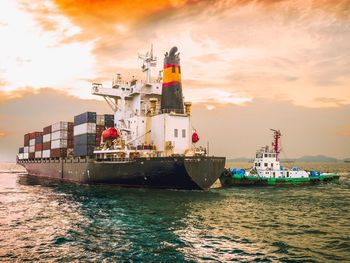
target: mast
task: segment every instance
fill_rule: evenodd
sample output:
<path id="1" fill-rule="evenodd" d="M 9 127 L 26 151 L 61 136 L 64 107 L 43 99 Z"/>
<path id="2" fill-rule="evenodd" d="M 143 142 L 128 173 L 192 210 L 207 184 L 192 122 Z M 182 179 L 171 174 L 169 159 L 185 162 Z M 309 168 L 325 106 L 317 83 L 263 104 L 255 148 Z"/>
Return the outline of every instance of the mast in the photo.
<path id="1" fill-rule="evenodd" d="M 274 142 L 271 144 L 274 146 L 274 150 L 276 154 L 276 161 L 278 161 L 278 155 L 280 151 L 279 146 L 279 138 L 281 137 L 281 133 L 280 130 L 270 129 L 270 130 L 274 132 Z"/>
<path id="2" fill-rule="evenodd" d="M 140 58 L 143 62 L 142 69 L 143 72 L 146 72 L 146 82 L 147 84 L 150 83 L 151 79 L 151 68 L 149 67 L 155 67 L 156 65 L 157 59 L 158 58 L 153 55 L 153 43 L 151 46 L 151 50 L 144 55 L 140 54 L 138 54 L 139 60 Z"/>

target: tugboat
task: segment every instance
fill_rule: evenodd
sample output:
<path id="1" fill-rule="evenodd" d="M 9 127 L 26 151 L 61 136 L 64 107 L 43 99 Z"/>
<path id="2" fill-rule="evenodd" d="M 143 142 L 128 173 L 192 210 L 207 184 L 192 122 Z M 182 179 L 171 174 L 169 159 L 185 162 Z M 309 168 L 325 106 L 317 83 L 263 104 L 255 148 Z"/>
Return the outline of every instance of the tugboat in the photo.
<path id="1" fill-rule="evenodd" d="M 272 142 L 272 146 L 266 146 L 257 151 L 253 166 L 247 173 L 244 169 L 226 169 L 220 177 L 220 182 L 223 187 L 236 186 L 264 186 L 271 185 L 275 186 L 286 185 L 303 185 L 310 184 L 325 183 L 338 180 L 339 176 L 334 173 L 324 173 L 313 171 L 308 172 L 297 167 L 293 167 L 292 169 L 288 169 L 280 164 L 279 159 L 280 148 L 279 147 L 279 141 L 282 133 L 278 130 L 271 129 L 274 134 L 274 141 Z"/>

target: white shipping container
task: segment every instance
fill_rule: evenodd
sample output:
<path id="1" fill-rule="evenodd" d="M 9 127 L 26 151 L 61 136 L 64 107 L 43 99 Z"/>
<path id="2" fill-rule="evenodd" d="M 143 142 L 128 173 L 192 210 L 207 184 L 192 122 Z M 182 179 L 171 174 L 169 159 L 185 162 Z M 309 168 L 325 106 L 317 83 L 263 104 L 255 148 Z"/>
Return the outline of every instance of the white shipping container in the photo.
<path id="1" fill-rule="evenodd" d="M 28 159 L 29 157 L 29 153 L 24 153 L 23 156 L 24 159 Z"/>
<path id="2" fill-rule="evenodd" d="M 42 151 L 36 151 L 35 154 L 35 158 L 42 158 Z"/>
<path id="3" fill-rule="evenodd" d="M 18 155 L 18 159 L 21 160 L 24 158 L 24 154 L 23 153 L 19 153 Z"/>
<path id="4" fill-rule="evenodd" d="M 29 151 L 30 153 L 34 153 L 35 151 L 35 146 L 29 146 Z"/>
<path id="5" fill-rule="evenodd" d="M 89 133 L 92 134 L 96 133 L 96 124 L 94 123 L 85 123 L 75 126 L 74 127 L 74 136 L 81 135 L 81 134 L 85 134 Z"/>
<path id="6" fill-rule="evenodd" d="M 66 139 L 66 141 L 68 136 L 68 132 L 67 130 L 63 131 L 65 130 L 61 130 L 51 133 L 51 139 L 52 141 L 60 139 Z"/>
<path id="7" fill-rule="evenodd" d="M 105 125 L 105 116 L 103 115 L 96 115 L 96 124 L 99 125 Z"/>
<path id="8" fill-rule="evenodd" d="M 50 158 L 50 150 L 45 150 L 43 151 L 42 152 L 42 158 Z"/>
<path id="9" fill-rule="evenodd" d="M 24 153 L 28 153 L 29 151 L 29 146 L 25 146 L 24 149 Z"/>
<path id="10" fill-rule="evenodd" d="M 43 135 L 43 142 L 49 142 L 51 139 L 51 134 L 47 134 Z"/>
<path id="11" fill-rule="evenodd" d="M 68 130 L 68 122 L 60 121 L 62 122 L 58 122 L 51 125 L 51 131 L 52 133 L 56 131 L 63 130 Z"/>
<path id="12" fill-rule="evenodd" d="M 35 144 L 35 139 L 31 139 L 29 142 L 29 146 L 34 146 Z"/>
<path id="13" fill-rule="evenodd" d="M 67 140 L 63 139 L 58 139 L 60 140 L 55 140 L 51 141 L 51 149 L 66 148 L 67 148 Z"/>

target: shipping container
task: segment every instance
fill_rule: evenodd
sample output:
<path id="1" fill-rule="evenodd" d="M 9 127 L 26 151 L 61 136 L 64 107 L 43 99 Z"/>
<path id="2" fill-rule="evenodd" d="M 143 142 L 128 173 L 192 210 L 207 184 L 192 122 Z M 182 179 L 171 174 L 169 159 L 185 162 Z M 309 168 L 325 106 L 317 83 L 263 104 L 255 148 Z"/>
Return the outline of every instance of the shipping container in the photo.
<path id="1" fill-rule="evenodd" d="M 50 158 L 50 151 L 52 150 L 49 149 L 47 150 L 43 150 L 42 153 L 42 158 Z"/>
<path id="2" fill-rule="evenodd" d="M 95 141 L 96 139 L 95 134 L 84 134 L 80 135 L 74 136 L 74 149 L 76 145 L 95 145 Z"/>
<path id="3" fill-rule="evenodd" d="M 74 124 L 75 126 L 78 125 L 85 123 L 96 123 L 96 112 L 86 112 L 79 115 L 75 116 L 74 117 Z"/>
<path id="4" fill-rule="evenodd" d="M 23 159 L 28 159 L 29 158 L 29 154 L 30 153 L 26 152 L 24 153 L 23 154 Z"/>
<path id="5" fill-rule="evenodd" d="M 55 123 L 51 125 L 51 133 L 53 133 L 57 131 L 64 130 L 68 130 L 68 122 L 64 121 L 60 121 L 60 122 Z"/>
<path id="6" fill-rule="evenodd" d="M 68 131 L 72 131 L 73 132 L 74 123 L 72 122 L 68 122 Z"/>
<path id="7" fill-rule="evenodd" d="M 44 128 L 43 129 L 43 135 L 51 134 L 51 126 L 51 125 Z"/>
<path id="8" fill-rule="evenodd" d="M 24 153 L 19 153 L 17 156 L 19 160 L 23 160 L 24 158 Z"/>
<path id="9" fill-rule="evenodd" d="M 68 131 L 66 130 L 61 130 L 51 133 L 51 141 L 57 140 L 59 139 L 63 139 L 67 140 L 68 138 Z"/>
<path id="10" fill-rule="evenodd" d="M 35 154 L 35 158 L 42 158 L 42 151 L 36 151 Z"/>
<path id="11" fill-rule="evenodd" d="M 43 148 L 41 149 L 46 150 L 50 150 L 51 148 L 51 141 L 47 141 L 49 142 L 44 142 L 43 144 Z"/>
<path id="12" fill-rule="evenodd" d="M 25 134 L 24 137 L 24 146 L 29 146 L 30 134 L 28 133 L 29 134 Z"/>
<path id="13" fill-rule="evenodd" d="M 29 144 L 29 146 L 34 146 L 35 144 L 35 137 L 34 139 L 30 139 Z"/>
<path id="14" fill-rule="evenodd" d="M 75 126 L 74 127 L 74 136 L 85 134 L 95 134 L 96 132 L 96 124 L 94 123 L 85 123 Z"/>
<path id="15" fill-rule="evenodd" d="M 28 153 L 29 151 L 29 146 L 25 146 L 24 149 L 24 153 Z"/>
<path id="16" fill-rule="evenodd" d="M 18 153 L 24 153 L 24 147 L 20 147 Z"/>
<path id="17" fill-rule="evenodd" d="M 44 136 L 40 135 L 36 137 L 35 140 L 35 144 L 41 144 L 43 141 L 43 137 Z"/>
<path id="18" fill-rule="evenodd" d="M 75 156 L 89 156 L 93 155 L 93 150 L 94 152 L 95 146 L 93 145 L 74 145 L 73 154 Z"/>
<path id="19" fill-rule="evenodd" d="M 40 151 L 42 151 L 42 146 L 44 145 L 40 144 L 36 144 L 35 147 L 35 152 Z"/>
<path id="20" fill-rule="evenodd" d="M 96 142 L 95 144 L 96 146 L 100 146 L 102 133 L 105 129 L 105 127 L 101 125 L 96 125 L 96 135 L 95 139 L 96 137 L 95 142 Z"/>
<path id="21" fill-rule="evenodd" d="M 35 151 L 35 146 L 33 145 L 34 146 L 29 146 L 29 153 L 34 153 Z"/>
<path id="22" fill-rule="evenodd" d="M 52 141 L 51 140 L 51 133 L 43 135 L 43 143 L 48 142 Z"/>
<path id="23" fill-rule="evenodd" d="M 105 124 L 105 115 L 101 115 L 100 114 L 96 115 L 96 125 L 100 125 L 104 126 Z"/>
<path id="24" fill-rule="evenodd" d="M 35 157 L 35 152 L 30 152 L 29 155 L 29 159 L 34 159 Z"/>
<path id="25" fill-rule="evenodd" d="M 104 122 L 105 127 L 109 128 L 110 127 L 114 127 L 114 115 L 112 114 L 105 114 L 104 116 L 104 120 L 105 124 Z"/>
<path id="26" fill-rule="evenodd" d="M 33 132 L 29 134 L 29 138 L 32 139 L 34 139 L 39 136 L 42 135 L 42 132 Z"/>
<path id="27" fill-rule="evenodd" d="M 59 140 L 55 140 L 51 141 L 51 149 L 67 148 L 68 144 L 67 139 L 57 139 Z"/>
<path id="28" fill-rule="evenodd" d="M 54 158 L 63 157 L 67 157 L 67 148 L 60 148 L 56 149 L 51 149 L 50 153 L 50 157 Z"/>

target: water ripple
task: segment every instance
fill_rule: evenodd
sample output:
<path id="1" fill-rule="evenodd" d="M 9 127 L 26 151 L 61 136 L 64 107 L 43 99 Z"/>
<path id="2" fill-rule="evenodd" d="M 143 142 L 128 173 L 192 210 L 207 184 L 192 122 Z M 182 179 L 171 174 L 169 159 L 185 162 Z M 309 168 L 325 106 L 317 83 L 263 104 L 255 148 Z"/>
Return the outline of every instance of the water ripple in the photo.
<path id="1" fill-rule="evenodd" d="M 350 261 L 350 186 L 345 179 L 339 184 L 311 187 L 289 188 L 283 189 L 273 188 L 212 190 L 208 192 L 199 192 L 135 189 L 124 189 L 106 186 L 90 186 L 58 183 L 37 179 L 23 175 L 3 173 L 0 180 L 0 261 L 78 262 L 108 262 L 112 261 L 169 262 L 308 262 Z"/>

